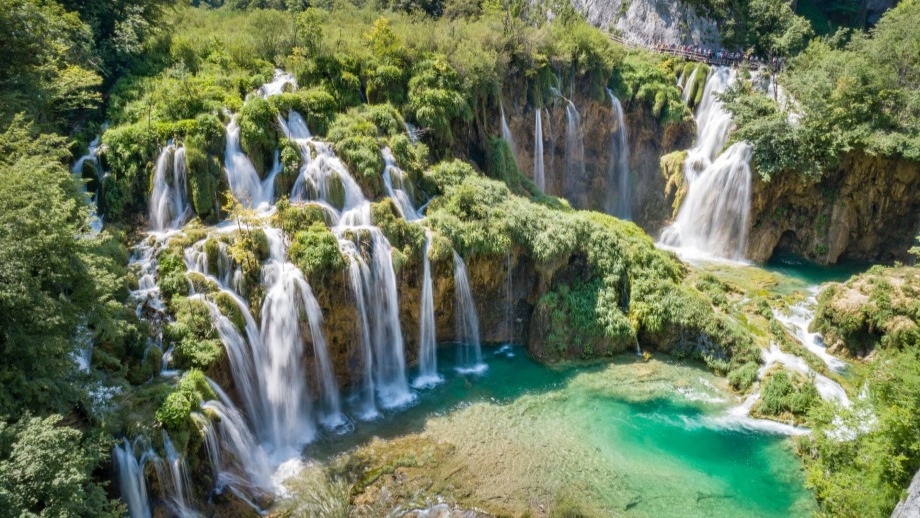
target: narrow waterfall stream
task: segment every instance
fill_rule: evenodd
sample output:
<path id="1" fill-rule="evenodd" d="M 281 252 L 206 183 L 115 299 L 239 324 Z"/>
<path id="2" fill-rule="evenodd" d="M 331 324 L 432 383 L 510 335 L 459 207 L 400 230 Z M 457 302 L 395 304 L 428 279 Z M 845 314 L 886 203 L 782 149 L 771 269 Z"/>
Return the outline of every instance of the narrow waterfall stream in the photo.
<path id="1" fill-rule="evenodd" d="M 500 101 L 500 109 L 501 117 L 500 121 L 501 131 L 501 136 L 508 144 L 511 150 L 512 157 L 517 164 L 517 149 L 510 129 L 507 122 L 503 102 Z"/>
<path id="2" fill-rule="evenodd" d="M 745 142 L 737 142 L 717 156 L 724 146 L 732 124 L 730 115 L 723 107 L 717 96 L 734 80 L 734 72 L 725 67 L 714 68 L 707 82 L 703 97 L 696 111 L 697 125 L 697 143 L 688 152 L 684 165 L 684 177 L 689 184 L 688 191 L 673 223 L 661 232 L 661 244 L 678 249 L 687 256 L 716 257 L 741 261 L 746 253 L 751 190 L 751 146 Z"/>
<path id="3" fill-rule="evenodd" d="M 166 229 L 179 227 L 189 215 L 190 211 L 187 186 L 186 169 L 186 154 L 184 146 L 169 143 L 162 151 L 156 163 L 152 182 L 153 186 L 149 204 L 149 220 L 151 230 L 158 231 Z"/>
<path id="4" fill-rule="evenodd" d="M 581 123 L 581 117 L 576 107 L 571 101 L 567 101 L 565 110 L 566 118 L 565 165 L 563 173 L 562 195 L 567 198 L 573 198 L 576 194 L 578 183 L 584 181 L 585 174 L 584 153 L 584 130 Z"/>
<path id="5" fill-rule="evenodd" d="M 123 500 L 127 506 L 129 518 L 150 518 L 151 514 L 143 469 L 146 462 L 146 449 L 139 457 L 135 452 L 135 445 L 124 438 L 113 450 L 114 464 L 117 470 L 119 490 Z"/>
<path id="6" fill-rule="evenodd" d="M 431 231 L 426 231 L 425 245 L 423 252 L 423 279 L 420 311 L 419 352 L 419 376 L 412 385 L 417 388 L 429 387 L 444 380 L 437 372 L 437 343 L 434 312 L 433 292 L 430 261 L 428 256 L 431 239 Z"/>
<path id="7" fill-rule="evenodd" d="M 99 154 L 102 149 L 101 143 L 101 135 L 97 135 L 88 145 L 87 153 L 79 158 L 77 160 L 72 167 L 71 171 L 75 178 L 79 181 L 81 192 L 87 193 L 87 187 L 84 178 L 84 170 L 87 163 L 91 164 L 95 176 L 100 188 L 104 176 L 99 159 Z M 98 212 L 98 208 L 99 192 L 93 194 L 92 200 L 88 200 L 90 211 L 90 226 L 91 230 L 94 234 L 98 234 L 102 230 L 103 224 L 102 219 Z"/>
<path id="8" fill-rule="evenodd" d="M 458 350 L 458 372 L 465 372 L 470 373 L 481 372 L 488 368 L 483 361 L 480 340 L 477 310 L 469 285 L 467 270 L 464 260 L 457 252 L 453 251 L 454 268 L 455 308 L 455 318 L 457 329 L 457 336 L 462 345 Z"/>
<path id="9" fill-rule="evenodd" d="M 610 163 L 608 173 L 608 191 L 606 212 L 622 219 L 632 220 L 629 160 L 629 152 L 627 138 L 627 132 L 622 105 L 610 89 L 606 89 L 610 98 L 613 117 L 613 123 L 611 133 L 611 142 Z M 616 197 L 610 191 L 614 185 L 616 186 Z"/>
<path id="10" fill-rule="evenodd" d="M 544 166 L 544 138 L 542 124 L 542 109 L 535 109 L 535 116 L 534 145 L 534 157 L 533 180 L 541 192 L 546 192 L 546 186 Z"/>

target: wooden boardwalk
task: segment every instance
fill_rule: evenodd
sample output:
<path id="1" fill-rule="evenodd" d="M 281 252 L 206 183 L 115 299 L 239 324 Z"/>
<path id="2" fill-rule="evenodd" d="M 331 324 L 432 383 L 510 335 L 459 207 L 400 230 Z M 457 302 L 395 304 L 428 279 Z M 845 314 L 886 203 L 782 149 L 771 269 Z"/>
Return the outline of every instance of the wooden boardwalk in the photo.
<path id="1" fill-rule="evenodd" d="M 666 54 L 692 61 L 706 63 L 713 66 L 729 66 L 733 67 L 746 64 L 753 70 L 757 70 L 768 65 L 766 61 L 758 61 L 741 58 L 741 59 L 720 58 L 714 53 L 712 54 L 689 51 L 678 48 L 660 47 L 643 45 L 630 42 L 623 38 L 615 35 L 609 34 L 609 38 L 613 41 L 628 48 L 641 49 L 660 54 Z"/>

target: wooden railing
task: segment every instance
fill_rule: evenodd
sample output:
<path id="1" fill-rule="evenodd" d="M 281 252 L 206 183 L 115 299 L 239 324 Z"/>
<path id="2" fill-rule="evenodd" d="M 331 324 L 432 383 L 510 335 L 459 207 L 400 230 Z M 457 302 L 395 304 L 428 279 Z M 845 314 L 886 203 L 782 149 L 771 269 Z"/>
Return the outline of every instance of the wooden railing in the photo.
<path id="1" fill-rule="evenodd" d="M 631 42 L 617 35 L 609 34 L 610 39 L 619 44 L 628 48 L 639 48 L 655 53 L 671 55 L 692 61 L 701 62 L 716 66 L 738 66 L 742 64 L 746 64 L 752 69 L 758 69 L 763 66 L 768 66 L 767 62 L 743 58 L 735 59 L 724 57 L 720 57 L 715 53 L 711 54 L 684 50 L 680 48 L 673 48 L 652 46 L 648 46 Z"/>

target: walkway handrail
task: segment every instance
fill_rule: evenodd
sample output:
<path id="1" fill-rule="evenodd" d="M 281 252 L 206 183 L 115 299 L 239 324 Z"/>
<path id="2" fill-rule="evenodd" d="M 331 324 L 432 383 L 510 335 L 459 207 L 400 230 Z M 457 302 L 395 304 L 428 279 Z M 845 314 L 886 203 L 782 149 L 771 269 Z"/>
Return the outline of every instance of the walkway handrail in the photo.
<path id="1" fill-rule="evenodd" d="M 686 59 L 691 61 L 702 62 L 712 65 L 719 66 L 737 66 L 743 63 L 747 63 L 752 69 L 758 69 L 762 66 L 767 66 L 768 62 L 751 60 L 743 57 L 735 59 L 724 57 L 718 57 L 714 52 L 713 54 L 682 50 L 682 48 L 674 48 L 649 46 L 629 41 L 620 36 L 608 33 L 608 37 L 613 41 L 627 48 L 640 48 L 649 51 L 661 54 L 666 54 Z"/>

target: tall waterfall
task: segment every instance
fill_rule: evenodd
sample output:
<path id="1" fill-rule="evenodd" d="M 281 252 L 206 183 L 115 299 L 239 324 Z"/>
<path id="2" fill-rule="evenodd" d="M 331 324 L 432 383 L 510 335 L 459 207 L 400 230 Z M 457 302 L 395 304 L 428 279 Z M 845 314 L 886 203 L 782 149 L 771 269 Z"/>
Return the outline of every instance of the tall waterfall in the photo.
<path id="1" fill-rule="evenodd" d="M 453 253 L 454 269 L 455 307 L 455 318 L 457 329 L 457 338 L 461 343 L 458 353 L 458 372 L 481 372 L 487 368 L 482 359 L 478 319 L 476 306 L 471 293 L 466 266 L 461 256 L 454 249 Z"/>
<path id="2" fill-rule="evenodd" d="M 751 173 L 750 169 L 751 147 L 746 141 L 732 145 L 716 158 L 725 143 L 732 124 L 731 115 L 723 107 L 717 96 L 734 80 L 734 74 L 727 66 L 714 69 L 706 84 L 703 97 L 697 109 L 697 143 L 688 153 L 683 172 L 689 185 L 687 194 L 672 225 L 662 231 L 661 242 L 668 246 L 679 247 L 682 251 L 693 254 L 743 260 L 747 245 L 748 222 L 750 207 Z"/>
<path id="3" fill-rule="evenodd" d="M 300 330 L 301 315 L 305 315 L 310 329 L 317 377 L 321 392 L 321 419 L 326 427 L 335 428 L 346 424 L 341 409 L 337 383 L 332 371 L 322 327 L 322 313 L 310 287 L 299 268 L 287 260 L 287 252 L 279 229 L 264 229 L 270 245 L 270 258 L 263 268 L 263 284 L 268 288 L 261 312 L 262 316 L 261 335 L 266 356 L 263 365 L 264 373 L 261 379 L 268 405 L 269 419 L 276 444 L 295 445 L 300 424 L 310 419 L 308 412 L 309 391 L 306 386 L 307 377 L 303 364 L 303 337 Z"/>
<path id="4" fill-rule="evenodd" d="M 149 206 L 149 224 L 151 229 L 156 231 L 179 227 L 187 216 L 190 210 L 188 196 L 186 167 L 186 152 L 184 146 L 175 146 L 170 142 L 162 151 L 157 161 L 152 181 L 152 190 Z"/>
<path id="5" fill-rule="evenodd" d="M 150 518 L 151 516 L 143 470 L 147 455 L 146 449 L 139 458 L 134 451 L 135 446 L 125 438 L 122 443 L 116 445 L 113 451 L 114 462 L 117 469 L 117 480 L 121 497 L 127 506 L 129 518 Z"/>
<path id="6" fill-rule="evenodd" d="M 690 99 L 691 87 L 695 82 L 697 73 L 700 67 L 696 65 L 688 78 L 686 78 L 686 81 L 681 83 L 682 88 L 682 92 L 681 96 L 685 104 L 690 104 Z M 681 79 L 683 79 L 683 71 L 682 73 Z"/>
<path id="7" fill-rule="evenodd" d="M 513 137 L 513 136 L 507 123 L 503 102 L 500 101 L 501 124 L 501 136 L 508 144 L 511 150 L 512 156 L 517 163 L 517 151 Z"/>
<path id="8" fill-rule="evenodd" d="M 386 408 L 402 406 L 413 399 L 406 376 L 404 344 L 400 322 L 396 278 L 392 263 L 392 249 L 384 234 L 371 222 L 370 205 L 359 186 L 328 144 L 310 140 L 317 157 L 302 148 L 304 165 L 292 189 L 291 201 L 309 201 L 318 203 L 331 213 L 336 222 L 332 229 L 339 241 L 340 251 L 350 258 L 349 280 L 355 297 L 359 316 L 356 326 L 365 354 L 364 359 L 368 375 L 362 384 L 365 390 L 375 391 L 381 405 Z M 396 166 L 391 153 L 384 151 L 384 159 L 389 158 L 384 175 L 389 177 L 388 192 L 408 219 L 418 219 L 408 191 L 409 186 L 403 181 L 405 174 Z M 360 239 L 353 230 L 364 230 L 370 238 L 370 260 L 366 260 L 362 253 Z M 340 211 L 333 200 L 331 186 L 337 182 L 344 192 Z M 363 414 L 370 417 L 376 414 L 376 405 L 365 396 Z"/>
<path id="9" fill-rule="evenodd" d="M 630 179 L 629 162 L 629 152 L 627 140 L 627 133 L 622 106 L 611 90 L 607 89 L 608 94 L 611 100 L 613 119 L 613 127 L 611 133 L 611 152 L 608 176 L 608 185 L 617 185 L 617 194 L 616 201 L 610 194 L 607 198 L 607 212 L 613 214 L 622 219 L 632 219 L 631 208 Z"/>
<path id="10" fill-rule="evenodd" d="M 571 197 L 579 193 L 574 192 L 574 182 L 580 182 L 584 180 L 585 176 L 584 151 L 584 134 L 579 113 L 572 101 L 567 101 L 566 112 L 566 135 L 565 166 L 563 174 L 563 181 L 562 194 L 566 197 Z"/>
<path id="11" fill-rule="evenodd" d="M 241 149 L 240 140 L 240 128 L 237 120 L 234 116 L 226 128 L 225 166 L 229 185 L 233 195 L 245 205 L 255 208 L 271 201 L 264 198 L 262 185 L 254 165 Z"/>
<path id="12" fill-rule="evenodd" d="M 534 160 L 533 179 L 541 192 L 545 192 L 544 151 L 542 120 L 542 109 L 535 109 L 534 153 Z"/>
<path id="13" fill-rule="evenodd" d="M 550 142 L 549 151 L 549 157 L 548 166 L 544 172 L 545 180 L 545 185 L 554 185 L 556 181 L 555 161 L 556 153 L 556 149 L 555 136 L 553 132 L 551 112 L 547 108 L 546 127 L 546 133 Z M 543 192 L 547 192 L 545 188 Z"/>
<path id="14" fill-rule="evenodd" d="M 437 349 L 433 295 L 430 261 L 428 255 L 431 237 L 430 232 L 426 230 L 426 238 L 423 253 L 423 280 L 420 310 L 419 353 L 419 376 L 413 385 L 417 387 L 425 387 L 439 383 L 442 379 L 437 372 Z"/>

